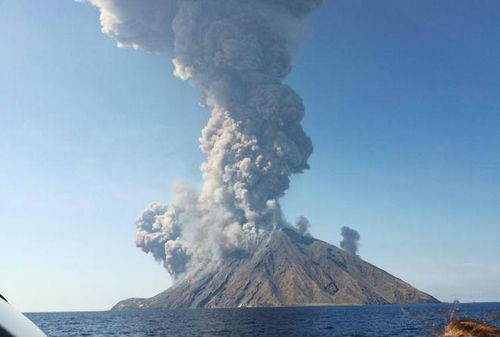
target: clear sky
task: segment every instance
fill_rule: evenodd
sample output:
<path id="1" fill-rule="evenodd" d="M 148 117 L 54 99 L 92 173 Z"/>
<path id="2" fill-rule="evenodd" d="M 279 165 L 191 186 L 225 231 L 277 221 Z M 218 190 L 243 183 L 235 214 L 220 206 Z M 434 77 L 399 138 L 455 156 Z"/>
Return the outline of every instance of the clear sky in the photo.
<path id="1" fill-rule="evenodd" d="M 495 0 L 399 1 L 329 0 L 309 18 L 307 35 L 295 60 L 295 68 L 287 81 L 303 96 L 307 109 L 304 125 L 315 145 L 309 172 L 293 178 L 291 189 L 282 202 L 287 216 L 291 220 L 303 213 L 311 220 L 313 236 L 338 245 L 341 225 L 349 225 L 361 233 L 361 257 L 444 301 L 500 301 L 500 2 Z M 101 33 L 97 10 L 91 6 L 67 0 L 0 0 L 0 237 L 0 292 L 22 311 L 106 310 L 123 298 L 152 296 L 172 284 L 165 270 L 134 246 L 134 219 L 150 201 L 167 201 L 174 182 L 184 178 L 200 182 L 199 164 L 204 160 L 196 142 L 209 113 L 198 105 L 199 92 L 172 76 L 172 65 L 169 56 L 116 48 L 114 41 Z"/>

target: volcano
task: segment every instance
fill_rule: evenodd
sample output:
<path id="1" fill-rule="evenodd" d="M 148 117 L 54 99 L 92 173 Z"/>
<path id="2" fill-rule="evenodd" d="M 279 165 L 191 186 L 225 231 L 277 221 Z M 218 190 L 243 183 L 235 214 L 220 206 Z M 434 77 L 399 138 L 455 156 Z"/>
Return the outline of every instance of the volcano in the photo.
<path id="1" fill-rule="evenodd" d="M 122 301 L 115 305 L 111 310 L 179 308 L 222 308 L 278 306 L 349 305 L 374 304 L 401 304 L 438 303 L 438 300 L 377 267 L 348 252 L 320 240 L 303 236 L 288 228 L 282 228 L 272 231 L 268 241 L 257 251 L 251 255 L 230 256 L 215 270 L 203 273 L 199 278 L 190 278 L 177 282 L 170 288 L 154 297 L 145 299 L 133 298 Z"/>

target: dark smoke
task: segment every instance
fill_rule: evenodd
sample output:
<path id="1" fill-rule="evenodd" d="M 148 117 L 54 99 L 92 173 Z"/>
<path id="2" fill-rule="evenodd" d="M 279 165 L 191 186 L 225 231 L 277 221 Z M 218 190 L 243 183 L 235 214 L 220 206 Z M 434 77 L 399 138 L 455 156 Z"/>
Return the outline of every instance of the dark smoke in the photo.
<path id="1" fill-rule="evenodd" d="M 252 250 L 264 240 L 273 228 L 287 225 L 282 214 L 279 201 L 289 187 L 290 176 L 308 169 L 308 159 L 313 149 L 311 141 L 300 124 L 305 112 L 302 100 L 292 88 L 282 82 L 291 69 L 292 53 L 303 30 L 303 21 L 310 12 L 321 4 L 320 0 L 87 0 L 100 9 L 102 30 L 116 40 L 119 46 L 169 53 L 173 56 L 174 74 L 181 79 L 191 82 L 203 92 L 203 105 L 211 109 L 211 116 L 200 137 L 201 150 L 207 154 L 207 160 L 201 167 L 204 183 L 199 192 L 185 184 L 178 187 L 169 205 L 151 204 L 137 220 L 137 246 L 163 263 L 171 275 L 178 276 L 186 271 L 199 269 L 220 261 L 231 251 Z M 306 234 L 308 224 L 301 221 L 299 230 Z"/>
<path id="2" fill-rule="evenodd" d="M 295 226 L 300 235 L 310 236 L 309 232 L 310 224 L 309 220 L 304 216 L 300 216 L 300 217 L 296 219 Z"/>
<path id="3" fill-rule="evenodd" d="M 340 247 L 345 250 L 351 253 L 352 254 L 357 255 L 358 247 L 359 246 L 358 241 L 360 240 L 360 236 L 358 232 L 357 231 L 346 226 L 345 226 L 341 228 L 341 234 L 343 238 L 341 242 L 340 243 Z"/>

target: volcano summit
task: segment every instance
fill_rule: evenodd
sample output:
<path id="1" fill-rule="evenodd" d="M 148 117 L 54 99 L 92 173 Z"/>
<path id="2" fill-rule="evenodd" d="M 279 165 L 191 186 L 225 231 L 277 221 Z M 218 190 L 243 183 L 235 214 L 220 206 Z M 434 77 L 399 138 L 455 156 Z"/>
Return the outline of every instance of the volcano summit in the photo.
<path id="1" fill-rule="evenodd" d="M 437 299 L 416 289 L 407 283 L 372 265 L 353 254 L 322 241 L 301 235 L 289 228 L 281 228 L 273 231 L 264 245 L 252 255 L 246 255 L 227 257 L 221 265 L 210 272 L 205 272 L 196 277 L 192 277 L 180 280 L 167 290 L 149 299 L 132 298 L 120 302 L 114 306 L 112 310 L 176 308 L 216 308 L 239 307 L 327 305 L 438 303 Z"/>

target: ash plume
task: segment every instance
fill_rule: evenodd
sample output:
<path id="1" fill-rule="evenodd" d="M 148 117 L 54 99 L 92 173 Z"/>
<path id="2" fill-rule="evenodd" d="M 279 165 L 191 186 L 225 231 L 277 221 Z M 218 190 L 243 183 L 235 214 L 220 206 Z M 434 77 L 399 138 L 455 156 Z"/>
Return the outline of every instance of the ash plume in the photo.
<path id="1" fill-rule="evenodd" d="M 340 247 L 345 250 L 351 253 L 352 254 L 357 255 L 358 248 L 359 244 L 358 241 L 360 240 L 360 236 L 358 232 L 350 227 L 345 226 L 341 228 L 342 241 L 340 243 Z"/>
<path id="2" fill-rule="evenodd" d="M 295 223 L 295 227 L 299 234 L 306 236 L 310 236 L 309 230 L 310 224 L 309 220 L 304 216 L 301 216 L 297 218 Z"/>
<path id="3" fill-rule="evenodd" d="M 305 112 L 301 98 L 283 80 L 291 70 L 292 55 L 303 30 L 303 21 L 310 12 L 321 4 L 321 0 L 87 0 L 99 8 L 102 31 L 116 40 L 119 47 L 126 47 L 170 54 L 173 58 L 174 75 L 200 89 L 203 95 L 202 104 L 211 110 L 211 115 L 200 139 L 201 150 L 208 155 L 202 166 L 203 186 L 199 192 L 185 183 L 177 187 L 169 205 L 153 203 L 137 218 L 136 245 L 164 264 L 172 276 L 177 277 L 187 271 L 200 269 L 222 260 L 231 251 L 255 249 L 273 228 L 287 225 L 282 214 L 279 201 L 289 187 L 290 177 L 309 168 L 307 161 L 313 150 L 311 141 L 300 124 Z M 300 230 L 306 233 L 308 226 L 301 222 Z"/>

